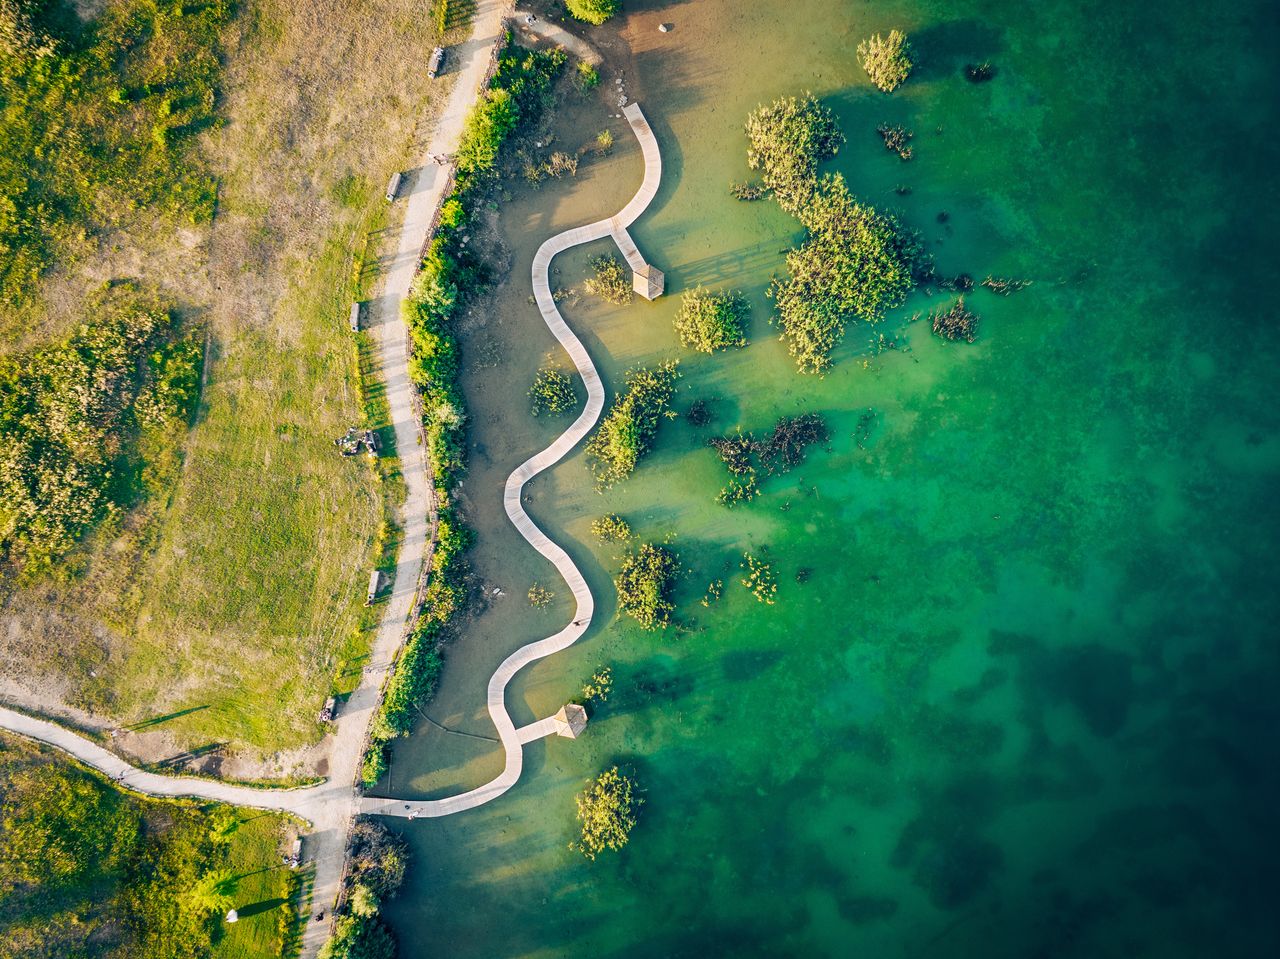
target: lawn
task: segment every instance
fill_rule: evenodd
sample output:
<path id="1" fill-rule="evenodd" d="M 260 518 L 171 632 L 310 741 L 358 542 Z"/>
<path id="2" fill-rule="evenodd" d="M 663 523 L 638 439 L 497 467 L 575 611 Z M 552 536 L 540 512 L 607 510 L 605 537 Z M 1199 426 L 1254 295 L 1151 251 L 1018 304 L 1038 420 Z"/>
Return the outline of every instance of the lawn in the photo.
<path id="1" fill-rule="evenodd" d="M 117 789 L 108 780 L 53 751 L 5 734 L 0 739 L 0 959 L 39 959 L 69 956 L 151 959 L 216 957 L 266 959 L 295 954 L 298 924 L 297 875 L 280 861 L 292 833 L 290 824 L 281 816 L 208 804 L 149 800 Z M 227 908 L 240 912 L 237 924 L 223 922 Z M 218 895 L 202 894 L 201 890 L 222 884 Z"/>

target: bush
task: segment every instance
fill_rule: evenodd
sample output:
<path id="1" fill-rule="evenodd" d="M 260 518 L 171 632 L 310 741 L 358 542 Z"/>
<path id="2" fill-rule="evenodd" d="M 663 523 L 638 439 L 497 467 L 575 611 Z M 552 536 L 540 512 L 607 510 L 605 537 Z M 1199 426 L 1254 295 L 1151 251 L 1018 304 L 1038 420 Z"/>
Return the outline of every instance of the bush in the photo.
<path id="1" fill-rule="evenodd" d="M 677 364 L 669 360 L 656 368 L 628 372 L 626 377 L 627 391 L 615 403 L 586 445 L 587 463 L 601 486 L 608 486 L 630 475 L 643 455 L 650 449 L 661 418 L 674 396 Z"/>
<path id="2" fill-rule="evenodd" d="M 595 275 L 585 281 L 584 286 L 591 293 L 614 305 L 625 305 L 631 302 L 634 296 L 630 273 L 621 260 L 611 255 L 606 254 L 591 258 L 590 264 Z"/>
<path id="3" fill-rule="evenodd" d="M 598 70 L 591 64 L 585 61 L 580 61 L 577 65 L 575 79 L 580 89 L 585 92 L 590 90 L 598 86 L 600 82 L 600 76 Z"/>
<path id="4" fill-rule="evenodd" d="M 887 37 L 882 37 L 878 34 L 860 44 L 857 51 L 864 69 L 875 86 L 886 93 L 893 91 L 907 79 L 913 66 L 912 53 L 905 34 L 897 30 L 891 30 Z"/>
<path id="5" fill-rule="evenodd" d="M 202 351 L 198 340 L 182 335 L 168 309 L 130 284 L 100 291 L 85 307 L 93 319 L 78 326 L 64 340 L 27 353 L 0 358 L 0 550 L 32 571 L 49 568 L 99 521 L 128 507 L 142 492 L 148 476 L 158 492 L 160 474 L 150 474 L 141 450 L 177 446 L 173 433 L 183 429 L 197 396 Z M 159 437 L 165 443 L 146 443 L 148 437 Z"/>
<path id="6" fill-rule="evenodd" d="M 615 582 L 621 610 L 630 615 L 645 629 L 664 628 L 669 625 L 674 608 L 668 597 L 678 568 L 678 562 L 674 554 L 665 547 L 642 543 L 637 551 L 626 559 Z"/>
<path id="7" fill-rule="evenodd" d="M 532 403 L 532 412 L 535 417 L 544 414 L 559 415 L 570 412 L 580 405 L 580 400 L 570 374 L 557 369 L 542 368 L 538 372 L 529 393 Z"/>
<path id="8" fill-rule="evenodd" d="M 844 141 L 831 110 L 823 106 L 809 93 L 802 100 L 792 97 L 782 98 L 767 107 L 762 106 L 749 115 L 746 126 L 748 138 L 748 163 L 751 169 L 761 171 L 763 188 L 772 191 L 779 205 L 787 212 L 797 216 L 816 188 L 818 163 L 835 155 Z"/>
<path id="9" fill-rule="evenodd" d="M 577 19 L 595 25 L 602 24 L 619 12 L 621 5 L 621 0 L 566 0 L 566 6 L 570 14 Z"/>
<path id="10" fill-rule="evenodd" d="M 637 790 L 633 778 L 623 773 L 615 766 L 601 774 L 589 784 L 588 789 L 576 797 L 577 814 L 581 827 L 581 840 L 577 848 L 589 859 L 594 860 L 598 854 L 606 849 L 619 851 L 628 843 L 630 833 L 636 824 L 639 807 L 643 804 L 643 799 L 635 794 Z"/>
<path id="11" fill-rule="evenodd" d="M 700 288 L 684 294 L 674 325 L 683 346 L 709 354 L 733 346 L 741 347 L 747 344 L 743 329 L 750 312 L 746 299 L 736 292 L 709 293 Z"/>
<path id="12" fill-rule="evenodd" d="M 840 175 L 825 177 L 799 216 L 810 233 L 805 243 L 787 254 L 788 277 L 774 279 L 767 293 L 776 303 L 778 320 L 789 349 L 802 372 L 821 372 L 830 366 L 830 354 L 842 336 L 849 316 L 871 322 L 878 321 L 886 310 L 902 303 L 915 283 L 915 274 L 923 255 L 918 236 L 905 230 L 895 218 L 856 201 L 849 193 Z"/>
<path id="13" fill-rule="evenodd" d="M 336 919 L 333 933 L 320 950 L 319 959 L 396 959 L 396 943 L 380 917 L 364 917 L 348 915 Z"/>

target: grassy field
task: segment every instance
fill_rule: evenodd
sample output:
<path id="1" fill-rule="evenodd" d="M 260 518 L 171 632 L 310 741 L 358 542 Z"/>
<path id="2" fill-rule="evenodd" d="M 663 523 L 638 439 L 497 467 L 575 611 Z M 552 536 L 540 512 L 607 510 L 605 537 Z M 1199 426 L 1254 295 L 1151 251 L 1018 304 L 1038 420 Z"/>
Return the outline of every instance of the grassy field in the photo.
<path id="1" fill-rule="evenodd" d="M 424 112 L 442 100 L 451 80 L 428 81 L 424 67 L 438 31 L 426 6 L 388 0 L 318 0 L 305 4 L 252 0 L 239 6 L 224 33 L 218 124 L 202 136 L 203 149 L 217 184 L 216 216 L 209 225 L 177 227 L 149 220 L 105 233 L 81 266 L 59 266 L 42 281 L 41 302 L 51 316 L 105 275 L 142 275 L 209 333 L 207 380 L 176 488 L 167 500 L 148 503 L 90 537 L 63 575 L 32 583 L 5 582 L 0 597 L 0 679 L 37 705 L 69 705 L 149 730 L 129 745 L 158 758 L 177 749 L 227 747 L 225 773 L 242 777 L 287 775 L 297 770 L 323 732 L 315 714 L 327 694 L 351 687 L 374 619 L 362 604 L 370 568 L 387 563 L 396 532 L 385 520 L 400 491 L 394 458 L 377 468 L 338 457 L 331 442 L 351 424 L 386 425 L 367 343 L 345 330 L 350 301 L 369 292 L 389 223 L 381 185 L 415 152 Z"/>
<path id="2" fill-rule="evenodd" d="M 0 908 L 0 959 L 87 956 L 138 959 L 221 957 L 240 959 L 273 959 L 295 953 L 298 929 L 297 875 L 281 863 L 281 852 L 291 834 L 284 818 L 262 812 L 207 805 L 154 801 L 119 791 L 104 778 L 45 749 L 0 734 Z M 221 920 L 227 908 L 237 908 L 240 921 L 229 925 Z M 222 896 L 201 895 L 201 888 L 220 883 Z"/>

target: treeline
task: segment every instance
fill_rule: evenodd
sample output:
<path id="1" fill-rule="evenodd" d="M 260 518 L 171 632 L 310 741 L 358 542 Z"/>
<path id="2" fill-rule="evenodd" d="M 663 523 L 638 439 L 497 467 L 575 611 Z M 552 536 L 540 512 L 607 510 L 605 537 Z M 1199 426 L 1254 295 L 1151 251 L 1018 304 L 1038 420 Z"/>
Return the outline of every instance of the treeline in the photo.
<path id="1" fill-rule="evenodd" d="M 404 840 L 378 823 L 363 817 L 355 821 L 348 839 L 346 884 L 342 906 L 335 920 L 333 934 L 321 949 L 319 959 L 394 959 L 396 953 L 395 941 L 380 915 L 382 904 L 397 893 L 407 871 L 408 849 Z"/>
<path id="2" fill-rule="evenodd" d="M 752 113 L 748 119 L 748 164 L 762 173 L 760 185 L 739 190 L 754 197 L 769 192 L 783 209 L 799 219 L 809 233 L 803 245 L 787 253 L 788 276 L 774 279 L 767 293 L 776 303 L 777 321 L 801 372 L 821 372 L 831 365 L 830 353 L 841 340 L 850 317 L 874 323 L 889 309 L 901 304 L 928 264 L 917 234 L 904 228 L 896 219 L 854 199 L 840 175 L 817 176 L 818 163 L 835 155 L 844 140 L 832 113 L 811 96 L 783 98 Z"/>
<path id="3" fill-rule="evenodd" d="M 366 786 L 376 783 L 387 767 L 387 743 L 411 730 L 416 714 L 413 707 L 431 695 L 442 666 L 439 648 L 445 627 L 465 602 L 467 590 L 463 555 L 473 536 L 460 517 L 452 495 L 464 469 L 466 410 L 458 383 L 459 349 L 453 321 L 463 303 L 482 289 L 486 279 L 485 266 L 461 239 L 486 186 L 496 178 L 500 149 L 522 124 L 533 122 L 548 104 L 551 90 L 567 59 L 563 51 L 533 52 L 520 48 L 508 34 L 490 86 L 468 116 L 458 154 L 456 187 L 442 205 L 440 221 L 403 308 L 413 347 L 408 374 L 422 397 L 424 433 L 434 473 L 439 510 L 438 539 L 431 566 L 422 614 L 389 677 L 383 700 L 371 724 L 369 748 L 364 759 L 362 778 Z"/>
<path id="4" fill-rule="evenodd" d="M 202 353 L 201 339 L 180 327 L 169 308 L 129 283 L 102 289 L 85 307 L 89 318 L 62 340 L 25 353 L 0 358 L 0 553 L 31 573 L 49 568 L 97 523 L 134 503 L 142 495 L 164 487 L 175 467 L 180 438 L 198 394 Z"/>
<path id="5" fill-rule="evenodd" d="M 193 4 L 139 0 L 111 0 L 92 22 L 80 26 L 66 4 L 47 0 L 5 0 L 0 5 L 0 237 L 0 303 L 12 307 L 28 302 L 41 275 L 55 260 L 64 263 L 83 249 L 85 235 L 130 222 L 142 210 L 200 221 L 213 216 L 216 184 L 192 153 L 193 136 L 216 122 L 215 108 L 222 30 L 231 15 L 231 3 L 222 0 Z"/>

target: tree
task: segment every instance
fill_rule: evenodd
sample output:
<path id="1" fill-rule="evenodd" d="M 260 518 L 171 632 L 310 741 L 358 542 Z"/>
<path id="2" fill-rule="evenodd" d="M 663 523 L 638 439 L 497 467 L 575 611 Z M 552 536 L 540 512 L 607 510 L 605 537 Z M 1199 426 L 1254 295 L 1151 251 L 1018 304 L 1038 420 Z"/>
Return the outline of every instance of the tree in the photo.
<path id="1" fill-rule="evenodd" d="M 234 905 L 233 898 L 238 888 L 238 880 L 229 869 L 224 868 L 207 873 L 201 877 L 193 888 L 187 893 L 187 901 L 192 910 L 201 915 L 224 913 Z"/>
<path id="2" fill-rule="evenodd" d="M 380 903 L 377 895 L 367 883 L 359 882 L 354 885 L 347 901 L 348 908 L 353 915 L 367 918 L 377 915 Z"/>
<path id="3" fill-rule="evenodd" d="M 779 205 L 788 212 L 796 216 L 816 188 L 818 163 L 835 155 L 844 141 L 832 111 L 821 105 L 810 93 L 800 100 L 795 97 L 781 98 L 770 105 L 760 107 L 749 115 L 746 126 L 748 138 L 748 163 L 751 169 L 762 171 L 762 185 L 772 192 Z"/>
<path id="4" fill-rule="evenodd" d="M 342 916 L 336 920 L 333 933 L 319 953 L 319 959 L 395 959 L 396 953 L 395 941 L 379 917 Z"/>
<path id="5" fill-rule="evenodd" d="M 577 815 L 581 825 L 581 840 L 577 847 L 589 859 L 594 860 L 598 854 L 606 849 L 620 850 L 628 843 L 630 833 L 636 824 L 639 807 L 643 804 L 643 799 L 635 794 L 637 790 L 634 780 L 615 766 L 601 774 L 589 784 L 588 789 L 576 797 Z"/>
<path id="6" fill-rule="evenodd" d="M 571 15 L 577 19 L 595 25 L 602 24 L 619 12 L 621 5 L 621 0 L 566 0 L 566 6 Z"/>
<path id="7" fill-rule="evenodd" d="M 748 344 L 743 330 L 750 310 L 745 298 L 735 291 L 717 293 L 707 292 L 700 287 L 684 294 L 674 325 L 681 342 L 686 347 L 710 354 L 718 350 L 733 346 L 740 347 Z"/>
<path id="8" fill-rule="evenodd" d="M 886 38 L 878 34 L 859 44 L 857 51 L 864 69 L 875 86 L 886 93 L 891 92 L 907 80 L 913 66 L 912 53 L 905 34 L 893 29 Z"/>
<path id="9" fill-rule="evenodd" d="M 407 863 L 407 845 L 404 840 L 379 823 L 362 816 L 353 823 L 348 843 L 349 868 L 354 884 L 367 886 L 373 895 L 380 900 L 394 896 L 403 881 Z"/>
<path id="10" fill-rule="evenodd" d="M 627 557 L 615 581 L 621 609 L 633 617 L 643 628 L 651 630 L 668 626 L 675 609 L 668 596 L 679 565 L 676 556 L 665 547 L 647 543 L 641 545 L 635 553 Z"/>

